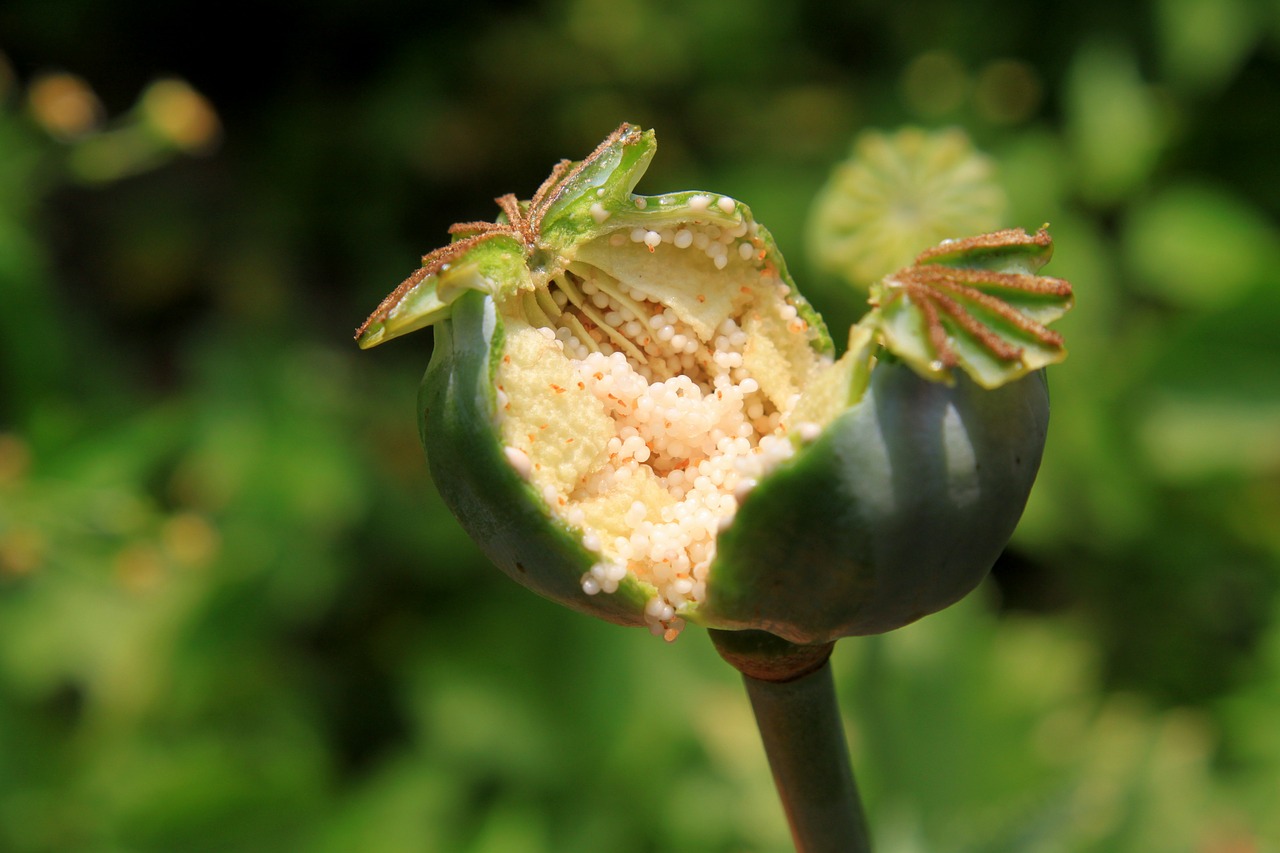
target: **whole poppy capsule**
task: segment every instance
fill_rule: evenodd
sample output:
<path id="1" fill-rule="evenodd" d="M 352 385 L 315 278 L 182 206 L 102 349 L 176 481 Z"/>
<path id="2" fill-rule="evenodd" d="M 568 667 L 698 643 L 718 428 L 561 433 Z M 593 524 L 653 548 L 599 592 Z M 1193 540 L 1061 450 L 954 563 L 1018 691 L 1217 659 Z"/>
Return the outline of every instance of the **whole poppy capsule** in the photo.
<path id="1" fill-rule="evenodd" d="M 823 321 L 796 290 L 773 240 L 742 203 L 717 193 L 687 192 L 645 197 L 632 192 L 655 150 L 654 134 L 624 124 L 582 162 L 562 162 L 528 202 L 502 196 L 499 222 L 456 224 L 453 243 L 424 257 L 423 267 L 387 298 L 356 335 L 365 348 L 429 324 L 436 327 L 435 348 L 420 391 L 419 419 L 432 475 L 448 506 L 493 562 L 522 584 L 575 609 L 674 639 L 687 620 L 710 628 L 763 630 L 802 645 L 889 630 L 958 600 L 981 580 L 1008 539 L 1027 499 L 1044 443 L 1049 404 L 1040 367 L 1062 357 L 1061 341 L 1043 325 L 1070 305 L 1067 283 L 1032 275 L 1051 252 L 1048 235 L 1009 231 L 944 245 L 879 284 L 871 313 L 850 330 L 848 349 L 838 360 Z"/>

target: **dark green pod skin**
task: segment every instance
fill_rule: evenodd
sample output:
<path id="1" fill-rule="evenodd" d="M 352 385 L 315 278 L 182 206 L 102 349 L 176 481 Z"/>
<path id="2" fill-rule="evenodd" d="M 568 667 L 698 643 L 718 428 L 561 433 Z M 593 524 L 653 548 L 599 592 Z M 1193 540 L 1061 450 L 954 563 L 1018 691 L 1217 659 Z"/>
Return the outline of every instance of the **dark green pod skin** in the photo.
<path id="1" fill-rule="evenodd" d="M 809 344 L 820 358 L 833 352 L 822 321 L 795 292 L 773 240 L 739 201 L 698 191 L 642 197 L 631 194 L 657 147 L 654 133 L 624 124 L 578 164 L 563 160 L 527 203 L 509 194 L 496 200 L 504 215 L 495 223 L 463 223 L 450 229 L 454 242 L 423 257 L 423 266 L 392 292 L 355 333 L 366 348 L 434 323 L 437 343 L 420 391 L 419 422 L 430 471 L 447 506 L 492 561 L 523 586 L 584 613 L 625 625 L 645 625 L 671 638 L 685 621 L 716 629 L 764 632 L 797 644 L 826 644 L 839 637 L 887 632 L 952 604 L 982 581 L 1012 533 L 1034 482 L 1046 435 L 1049 404 L 1042 368 L 1065 357 L 1061 336 L 1044 327 L 1072 307 L 1069 283 L 1032 274 L 1051 257 L 1052 242 L 1045 227 L 1033 236 L 1015 228 L 943 243 L 920 254 L 915 265 L 885 278 L 873 289 L 872 310 L 850 333 L 850 352 L 838 363 L 816 368 L 804 354 L 786 364 L 807 387 L 788 414 L 795 454 L 761 477 L 721 525 L 701 602 L 679 598 L 674 617 L 657 624 L 645 605 L 662 602 L 655 587 L 628 574 L 613 592 L 584 593 L 584 576 L 602 562 L 611 588 L 619 566 L 584 545 L 597 539 L 569 526 L 524 476 L 535 462 L 503 441 L 496 380 L 504 345 L 503 319 L 495 306 L 536 319 L 554 278 L 612 248 L 614 235 L 633 238 L 634 230 L 708 224 L 750 231 L 741 247 L 793 290 L 787 298 L 811 333 Z M 678 271 L 628 264 L 621 266 L 639 279 Z M 700 288 L 722 284 L 699 275 Z"/>
<path id="2" fill-rule="evenodd" d="M 708 583 L 708 596 L 694 620 L 713 628 L 763 629 L 797 644 L 825 643 L 841 637 L 887 632 L 955 603 L 983 580 L 1006 544 L 1023 511 L 1041 460 L 1049 417 L 1048 389 L 1041 371 L 998 389 L 983 390 L 958 371 L 952 386 L 927 381 L 900 363 L 881 363 L 873 372 L 867 393 L 859 403 L 837 417 L 816 440 L 769 474 L 742 502 L 731 526 L 720 533 Z"/>
<path id="3" fill-rule="evenodd" d="M 537 492 L 516 471 L 504 456 L 502 440 L 497 428 L 493 354 L 502 352 L 503 326 L 490 297 L 472 290 L 454 301 L 451 318 L 435 325 L 434 351 L 419 392 L 419 428 L 433 480 L 447 506 L 487 557 L 517 582 L 546 597 L 585 613 L 622 625 L 643 625 L 643 607 L 653 591 L 628 578 L 614 593 L 589 596 L 582 591 L 580 579 L 597 558 L 581 544 L 581 535 L 551 515 Z"/>
<path id="4" fill-rule="evenodd" d="M 765 630 L 796 644 L 812 644 L 892 630 L 955 603 L 982 581 L 1009 539 L 1029 496 L 1044 446 L 1049 412 L 1047 388 L 1042 371 L 995 390 L 983 390 L 958 371 L 952 387 L 923 379 L 903 364 L 886 362 L 876 366 L 864 397 L 828 425 L 817 438 L 771 472 L 746 496 L 732 522 L 717 538 L 717 556 L 710 570 L 707 600 L 683 616 L 708 628 Z M 581 534 L 551 514 L 538 494 L 505 459 L 497 425 L 494 354 L 502 351 L 503 325 L 488 296 L 472 291 L 456 301 L 451 319 L 436 325 L 435 349 L 420 390 L 420 426 L 431 472 L 445 502 L 489 558 L 521 585 L 579 611 L 622 625 L 644 625 L 643 608 L 654 590 L 629 578 L 612 594 L 585 595 L 580 578 L 598 558 L 581 544 Z"/>

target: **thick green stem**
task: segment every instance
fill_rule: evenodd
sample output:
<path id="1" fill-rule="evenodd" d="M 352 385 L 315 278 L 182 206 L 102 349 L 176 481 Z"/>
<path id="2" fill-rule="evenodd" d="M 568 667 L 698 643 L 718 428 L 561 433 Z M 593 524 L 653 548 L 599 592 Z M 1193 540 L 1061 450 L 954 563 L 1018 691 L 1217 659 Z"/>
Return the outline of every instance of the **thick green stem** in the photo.
<path id="1" fill-rule="evenodd" d="M 857 788 L 853 776 L 829 662 L 830 647 L 796 647 L 771 637 L 756 648 L 784 649 L 784 658 L 794 663 L 793 677 L 787 678 L 779 670 L 776 657 L 765 669 L 744 664 L 742 638 L 763 632 L 712 632 L 720 654 L 741 670 L 780 798 L 788 819 L 797 853 L 869 853 L 870 842 Z"/>

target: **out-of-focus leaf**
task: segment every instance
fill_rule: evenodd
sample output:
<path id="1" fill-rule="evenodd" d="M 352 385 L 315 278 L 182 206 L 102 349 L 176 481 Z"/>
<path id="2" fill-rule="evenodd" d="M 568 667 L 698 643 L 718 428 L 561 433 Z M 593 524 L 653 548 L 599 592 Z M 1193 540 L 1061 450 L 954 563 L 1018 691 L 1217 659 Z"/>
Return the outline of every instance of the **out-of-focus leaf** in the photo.
<path id="1" fill-rule="evenodd" d="M 1160 0 L 1155 5 L 1164 62 L 1170 77 L 1176 82 L 1196 92 L 1218 88 L 1236 71 L 1260 36 L 1261 5 L 1247 0 Z"/>
<path id="2" fill-rule="evenodd" d="M 1067 81 L 1067 111 L 1068 131 L 1078 172 L 1077 189 L 1087 200 L 1099 203 L 1115 203 L 1145 180 L 1155 165 L 1157 156 L 1166 143 L 1168 119 L 1152 89 L 1141 77 L 1135 59 L 1124 46 L 1111 42 L 1096 41 L 1085 46 L 1075 55 Z"/>
<path id="3" fill-rule="evenodd" d="M 955 607 L 892 634 L 861 641 L 861 650 L 848 649 L 843 663 L 845 691 L 861 722 L 852 746 L 871 814 L 877 815 L 878 848 L 891 852 L 939 850 L 1011 853 L 1094 849 L 1127 853 L 1192 853 L 1196 839 L 1223 835 L 1233 824 L 1214 818 L 1211 778 L 1212 732 L 1202 716 L 1185 712 L 1155 712 L 1131 696 L 1100 697 L 1096 691 L 1097 661 L 1078 627 L 1017 619 L 995 622 L 978 595 Z"/>
<path id="4" fill-rule="evenodd" d="M 1223 474 L 1249 479 L 1280 471 L 1280 362 L 1275 343 L 1275 324 L 1280 315 L 1280 292 L 1265 287 L 1225 310 L 1193 317 L 1165 333 L 1163 351 L 1148 364 L 1139 393 L 1138 439 L 1153 470 L 1174 482 L 1191 482 L 1210 475 Z"/>
<path id="5" fill-rule="evenodd" d="M 1140 420 L 1139 435 L 1152 467 L 1167 479 L 1181 481 L 1194 480 L 1221 473 L 1243 475 L 1280 470 L 1280 400 L 1227 402 L 1170 397 L 1155 399 Z"/>
<path id="6" fill-rule="evenodd" d="M 1138 203 L 1129 216 L 1124 243 L 1127 259 L 1136 273 L 1135 286 L 1179 306 L 1195 309 L 1210 308 L 1232 302 L 1251 286 L 1262 284 L 1280 259 L 1280 234 L 1272 223 L 1238 199 L 1209 185 L 1181 184 L 1168 187 L 1153 198 Z"/>

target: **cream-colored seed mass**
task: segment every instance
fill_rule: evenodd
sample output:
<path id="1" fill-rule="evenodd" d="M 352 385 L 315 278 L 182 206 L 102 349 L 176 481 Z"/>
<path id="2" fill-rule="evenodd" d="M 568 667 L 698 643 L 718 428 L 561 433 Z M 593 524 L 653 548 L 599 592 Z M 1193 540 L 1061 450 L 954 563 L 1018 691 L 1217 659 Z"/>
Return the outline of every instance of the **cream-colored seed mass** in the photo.
<path id="1" fill-rule="evenodd" d="M 545 288 L 513 298 L 502 305 L 507 339 L 497 378 L 500 423 L 508 459 L 541 493 L 547 504 L 569 525 L 582 531 L 585 546 L 603 557 L 581 580 L 587 594 L 610 593 L 630 574 L 656 590 L 645 611 L 652 632 L 673 639 L 682 627 L 681 608 L 703 601 L 718 530 L 734 516 L 740 499 L 767 470 L 792 454 L 788 419 L 806 382 L 824 360 L 812 353 L 812 331 L 789 302 L 790 289 L 767 262 L 756 228 L 745 221 L 733 228 L 688 224 L 668 229 L 619 231 L 582 247 L 573 263 Z M 726 214 L 735 210 L 730 198 L 716 204 Z"/>

